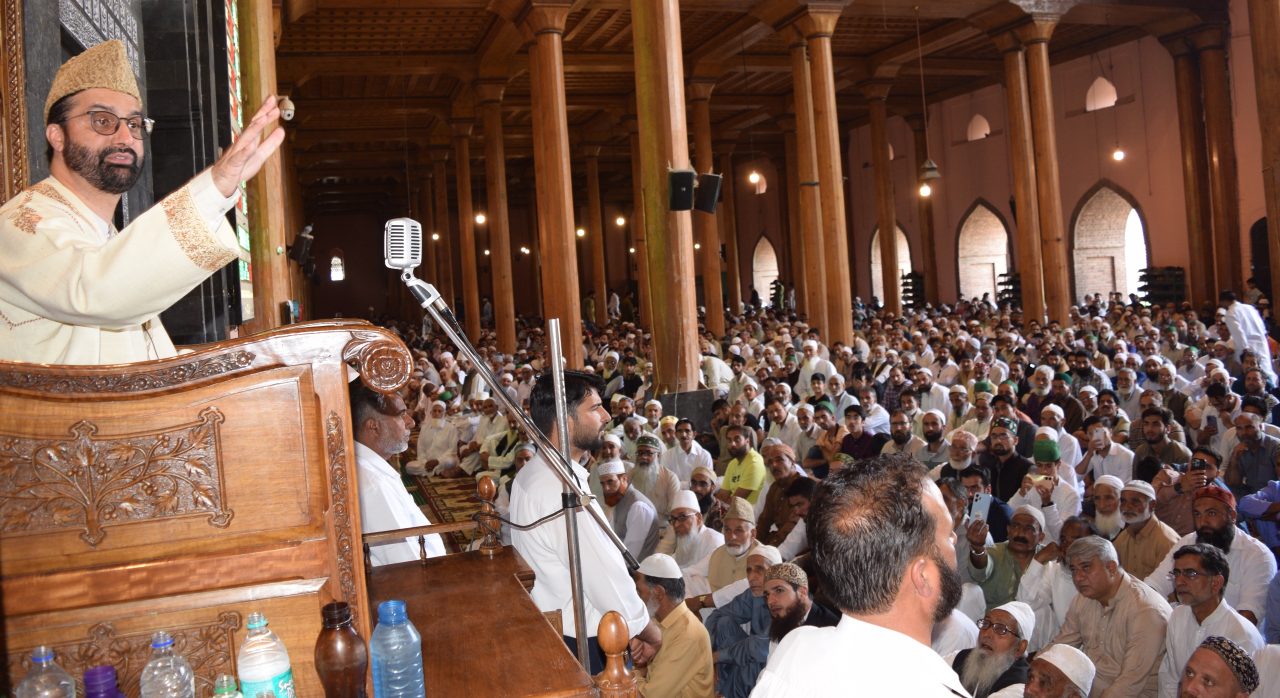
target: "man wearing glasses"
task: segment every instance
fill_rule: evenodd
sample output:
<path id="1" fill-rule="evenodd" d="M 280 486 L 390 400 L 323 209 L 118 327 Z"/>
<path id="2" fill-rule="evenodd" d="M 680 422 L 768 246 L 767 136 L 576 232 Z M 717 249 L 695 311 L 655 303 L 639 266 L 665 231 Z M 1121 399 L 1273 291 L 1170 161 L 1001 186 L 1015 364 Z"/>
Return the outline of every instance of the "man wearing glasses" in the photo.
<path id="1" fill-rule="evenodd" d="M 1028 639 L 1035 630 L 1035 613 L 1028 604 L 1016 600 L 990 610 L 976 623 L 979 629 L 978 644 L 971 649 L 962 650 L 947 657 L 965 687 L 976 698 L 986 698 L 1008 687 L 1026 683 L 1029 667 L 1027 659 Z"/>
<path id="2" fill-rule="evenodd" d="M 1254 623 L 1238 613 L 1224 600 L 1225 588 L 1230 575 L 1230 568 L 1226 556 L 1213 545 L 1193 544 L 1181 547 L 1173 553 L 1174 564 L 1168 574 L 1180 605 L 1174 608 L 1169 618 L 1165 656 L 1160 670 L 1159 685 L 1160 696 L 1177 696 L 1184 665 L 1207 636 L 1223 636 L 1233 641 L 1252 655 L 1266 644 Z"/>
<path id="3" fill-rule="evenodd" d="M 122 194 L 132 188 L 140 175 L 152 122 L 143 114 L 141 96 L 122 43 L 109 40 L 66 62 L 55 77 L 45 107 L 50 177 L 30 187 L 0 207 L 0 359 L 61 364 L 96 364 L 130 362 L 174 356 L 175 349 L 157 315 L 218 269 L 237 258 L 239 245 L 224 215 L 236 204 L 239 183 L 253 177 L 285 138 L 282 128 L 262 137 L 281 113 L 272 95 L 215 164 L 118 232 L 111 223 Z"/>

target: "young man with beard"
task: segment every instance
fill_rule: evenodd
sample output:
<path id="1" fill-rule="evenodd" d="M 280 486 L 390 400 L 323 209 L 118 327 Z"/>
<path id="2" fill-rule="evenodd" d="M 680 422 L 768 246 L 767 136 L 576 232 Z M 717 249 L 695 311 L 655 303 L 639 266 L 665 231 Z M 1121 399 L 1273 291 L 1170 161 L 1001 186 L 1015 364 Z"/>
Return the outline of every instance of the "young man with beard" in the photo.
<path id="1" fill-rule="evenodd" d="M 819 431 L 815 443 L 816 447 L 821 451 L 824 462 L 822 466 L 811 468 L 816 476 L 821 478 L 826 476 L 830 468 L 838 463 L 836 456 L 841 452 L 844 439 L 848 432 L 847 428 L 842 424 L 843 419 L 837 419 L 833 412 L 833 407 L 828 403 L 823 403 L 814 408 L 814 419 L 815 425 Z M 851 407 L 846 410 L 855 409 Z"/>
<path id="2" fill-rule="evenodd" d="M 661 630 L 651 619 L 620 554 L 594 518 L 584 512 L 578 512 L 579 545 L 582 551 L 585 624 L 592 674 L 603 670 L 603 656 L 593 633 L 608 610 L 619 611 L 627 625 L 632 657 L 639 664 L 647 664 L 662 645 Z M 565 643 L 576 653 L 578 641 L 571 588 L 565 525 L 558 518 L 526 531 L 512 530 L 512 544 L 536 574 L 531 596 L 540 611 L 561 611 Z M 564 375 L 564 395 L 568 416 L 570 475 L 579 483 L 586 483 L 588 474 L 581 464 L 602 445 L 602 433 L 609 417 L 600 396 L 601 383 L 595 376 L 567 370 Z M 523 523 L 539 520 L 562 509 L 563 484 L 541 452 L 518 472 L 511 490 L 511 520 Z M 530 415 L 536 426 L 549 437 L 552 447 L 563 449 L 556 423 L 556 402 L 550 375 L 545 373 L 536 383 L 530 397 Z M 600 515 L 604 516 L 596 502 L 589 503 Z"/>
<path id="3" fill-rule="evenodd" d="M 930 410 L 921 415 L 920 422 L 924 444 L 916 453 L 915 457 L 928 468 L 932 469 L 937 466 L 948 463 L 950 456 L 950 449 L 951 443 L 944 435 L 944 423 L 945 417 L 940 411 Z"/>
<path id="4" fill-rule="evenodd" d="M 757 683 L 754 698 L 799 698 L 846 693 L 855 687 L 859 695 L 925 698 L 968 695 L 953 670 L 930 647 L 932 625 L 948 617 L 961 598 L 962 586 L 955 559 L 952 519 L 939 490 L 919 463 L 905 456 L 879 456 L 832 475 L 820 487 L 809 518 L 813 562 L 822 575 L 823 588 L 843 615 L 835 628 L 796 628 L 779 645 Z"/>
<path id="5" fill-rule="evenodd" d="M 791 508 L 792 519 L 790 532 L 778 547 L 785 561 L 790 561 L 809 551 L 806 521 L 817 484 L 814 479 L 797 477 L 786 490 L 786 499 Z"/>
<path id="6" fill-rule="evenodd" d="M 1091 695 L 1104 698 L 1154 697 L 1157 691 L 1159 666 L 1163 658 L 1167 621 L 1171 611 L 1169 605 L 1159 593 L 1121 568 L 1114 548 L 1110 542 L 1097 536 L 1089 536 L 1075 541 L 1067 551 L 1067 559 L 1079 596 L 1073 601 L 1063 625 L 1053 642 L 1080 648 L 1096 666 L 1096 674 Z"/>
<path id="7" fill-rule="evenodd" d="M 1271 581 L 1277 571 L 1276 558 L 1267 547 L 1255 538 L 1236 526 L 1236 500 L 1229 490 L 1210 485 L 1195 491 L 1192 515 L 1197 531 L 1180 538 L 1173 549 L 1145 581 L 1163 595 L 1169 596 L 1174 590 L 1170 573 L 1174 566 L 1173 553 L 1181 547 L 1195 543 L 1213 545 L 1225 553 L 1231 570 L 1230 578 L 1226 581 L 1224 599 L 1229 605 L 1251 621 L 1260 624 L 1265 617 L 1267 592 Z"/>
<path id="8" fill-rule="evenodd" d="M 1224 590 L 1231 573 L 1226 558 L 1217 548 L 1209 545 L 1188 545 L 1175 551 L 1173 569 L 1175 593 L 1180 605 L 1174 608 L 1169 620 L 1165 657 L 1160 672 L 1160 694 L 1162 698 L 1176 698 L 1183 669 L 1202 639 L 1209 636 L 1227 637 L 1252 655 L 1267 644 L 1253 622 L 1241 616 L 1223 600 Z"/>
<path id="9" fill-rule="evenodd" d="M 714 698 L 714 672 L 710 639 L 705 626 L 684 604 L 685 584 L 676 561 L 664 554 L 656 553 L 642 561 L 635 575 L 636 592 L 645 603 L 651 617 L 659 623 L 663 636 L 663 646 L 651 663 L 637 672 L 637 689 L 641 696 L 670 696 L 674 698 Z"/>
<path id="10" fill-rule="evenodd" d="M 725 429 L 725 440 L 729 459 L 725 469 L 721 488 L 714 495 L 723 502 L 728 503 L 735 497 L 742 498 L 755 505 L 764 483 L 765 469 L 762 455 L 749 445 L 749 427 L 732 424 Z"/>
<path id="11" fill-rule="evenodd" d="M 681 490 L 681 484 L 676 475 L 662 467 L 658 463 L 661 446 L 659 439 L 651 434 L 642 434 L 637 440 L 635 467 L 631 469 L 628 476 L 631 485 L 648 499 L 656 510 L 659 528 L 665 528 L 670 509 L 676 496 Z"/>
<path id="12" fill-rule="evenodd" d="M 1017 454 L 1016 449 L 1020 441 L 1018 421 L 1007 417 L 998 417 L 993 424 L 988 436 L 989 444 L 987 451 L 978 458 L 978 465 L 987 469 L 991 476 L 992 495 L 1003 501 L 1008 501 L 1020 488 L 1024 476 L 1031 471 L 1033 462 Z M 1032 429 L 1034 442 L 1034 427 L 1027 426 Z"/>
<path id="13" fill-rule="evenodd" d="M 1110 541 L 1120 534 L 1124 527 L 1124 520 L 1119 508 L 1120 493 L 1124 486 L 1124 482 L 1114 475 L 1104 475 L 1095 482 L 1092 488 L 1092 502 L 1094 510 L 1092 521 L 1100 536 Z"/>
<path id="14" fill-rule="evenodd" d="M 1233 493 L 1240 497 L 1255 493 L 1267 485 L 1269 481 L 1275 479 L 1280 467 L 1280 439 L 1262 432 L 1264 418 L 1252 412 L 1241 412 L 1233 418 L 1235 445 L 1228 456 L 1227 481 L 1232 484 Z"/>
<path id="15" fill-rule="evenodd" d="M 1228 490 L 1226 482 L 1220 477 L 1221 455 L 1216 450 L 1206 447 L 1193 448 L 1191 459 L 1185 472 L 1181 473 L 1169 467 L 1163 468 L 1152 480 L 1157 492 L 1156 514 L 1182 536 L 1194 532 L 1193 507 L 1195 492 L 1202 487 L 1212 484 Z"/>
<path id="16" fill-rule="evenodd" d="M 1160 563 L 1178 540 L 1178 534 L 1154 515 L 1155 490 L 1152 485 L 1142 480 L 1132 480 L 1124 485 L 1120 494 L 1120 510 L 1126 527 L 1113 541 L 1122 567 L 1137 578 L 1146 578 Z"/>
<path id="17" fill-rule="evenodd" d="M 1190 462 L 1191 452 L 1185 445 L 1173 440 L 1169 437 L 1171 425 L 1174 421 L 1173 413 L 1162 407 L 1149 407 L 1141 412 L 1140 422 L 1143 440 L 1133 450 L 1133 460 L 1137 462 L 1148 456 L 1154 456 L 1166 464 L 1184 464 Z"/>
<path id="18" fill-rule="evenodd" d="M 925 445 L 924 440 L 912 434 L 912 424 L 910 418 L 900 410 L 892 412 L 890 419 L 890 438 L 881 449 L 881 453 L 886 454 L 904 453 L 914 457 Z"/>
<path id="19" fill-rule="evenodd" d="M 413 418 L 398 395 L 383 395 L 373 391 L 358 380 L 350 385 L 350 400 L 353 422 L 362 529 L 370 533 L 427 525 L 431 523 L 406 490 L 400 475 L 388 462 L 392 456 L 407 450 Z M 370 546 L 370 559 L 375 566 L 421 559 L 417 536 L 402 540 Z M 427 556 L 445 555 L 446 550 L 438 533 L 426 536 Z"/>
<path id="20" fill-rule="evenodd" d="M 990 530 L 985 520 L 977 519 L 971 522 L 966 531 L 966 538 L 970 547 L 966 570 L 970 579 L 982 588 L 988 610 L 1014 600 L 1022 577 L 1032 563 L 1039 544 L 1043 538 L 1044 518 L 1039 509 L 1024 505 L 1016 510 L 1008 524 L 1009 540 L 989 546 L 985 544 Z"/>
<path id="21" fill-rule="evenodd" d="M 770 651 L 793 630 L 800 626 L 821 627 L 835 626 L 839 621 L 840 615 L 813 600 L 810 595 L 808 576 L 801 566 L 788 562 L 771 566 L 765 575 L 763 594 L 771 619 L 769 630 Z"/>
<path id="22" fill-rule="evenodd" d="M 746 556 L 746 587 L 730 600 L 716 608 L 705 621 L 711 638 L 717 681 L 717 693 L 728 698 L 747 698 L 755 685 L 757 677 L 767 661 L 770 647 L 769 634 L 771 618 L 764 596 L 764 579 L 768 570 L 782 561 L 775 547 L 761 545 L 756 547 Z"/>
<path id="23" fill-rule="evenodd" d="M 43 108 L 51 176 L 18 194 L 0 209 L 0 341 L 0 359 L 53 364 L 114 364 L 175 356 L 176 350 L 158 314 L 240 254 L 237 239 L 225 216 L 238 200 L 240 183 L 252 178 L 283 141 L 286 132 L 278 127 L 264 139 L 263 134 L 279 120 L 277 97 L 270 95 L 239 136 L 213 165 L 118 232 L 112 222 L 122 194 L 133 188 L 142 172 L 152 121 L 144 115 L 141 95 L 122 42 L 107 40 L 65 63 L 56 74 Z"/>
<path id="24" fill-rule="evenodd" d="M 600 464 L 598 468 L 604 499 L 606 515 L 614 530 L 626 545 L 629 552 L 637 559 L 643 559 L 653 552 L 657 544 L 659 532 L 659 525 L 656 509 L 650 500 L 633 485 L 622 461 L 613 460 Z"/>
<path id="25" fill-rule="evenodd" d="M 948 657 L 953 668 L 974 698 L 988 698 L 1009 687 L 1026 683 L 1029 665 L 1027 661 L 1028 639 L 1034 631 L 1035 616 L 1030 606 L 1021 602 L 1013 601 L 990 610 L 977 623 L 979 634 L 977 646 L 955 653 Z"/>
<path id="26" fill-rule="evenodd" d="M 656 552 L 672 556 L 681 569 L 688 569 L 705 559 L 725 542 L 722 534 L 704 525 L 696 494 L 689 490 L 681 490 L 673 500 L 668 521 L 669 525 L 663 533 L 656 548 Z"/>

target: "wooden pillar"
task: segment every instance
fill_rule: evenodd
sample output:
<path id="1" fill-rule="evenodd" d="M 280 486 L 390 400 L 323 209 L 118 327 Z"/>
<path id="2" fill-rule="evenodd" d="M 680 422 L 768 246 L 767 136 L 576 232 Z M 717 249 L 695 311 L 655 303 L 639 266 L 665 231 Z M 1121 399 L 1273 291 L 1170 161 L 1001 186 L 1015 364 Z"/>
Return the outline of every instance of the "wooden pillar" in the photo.
<path id="1" fill-rule="evenodd" d="M 724 249 L 728 291 L 727 295 L 729 311 L 736 315 L 742 313 L 743 301 L 743 285 L 741 274 L 738 229 L 736 217 L 736 193 L 739 182 L 733 175 L 735 171 L 732 148 L 721 153 L 720 166 L 724 179 L 722 188 L 721 217 L 722 224 L 721 237 Z"/>
<path id="2" fill-rule="evenodd" d="M 698 388 L 700 372 L 694 280 L 691 214 L 686 211 L 667 211 L 669 196 L 667 168 L 688 169 L 689 163 L 683 80 L 684 74 L 678 0 L 631 0 L 635 68 L 637 117 L 639 133 L 648 274 L 661 282 L 649 286 L 654 310 L 652 328 L 655 362 L 655 393 L 685 392 Z"/>
<path id="3" fill-rule="evenodd" d="M 701 244 L 701 252 L 696 252 L 703 280 L 704 304 L 706 311 L 705 323 L 709 332 L 718 339 L 725 335 L 725 309 L 720 250 L 721 242 L 716 214 L 696 211 L 692 215 L 695 237 Z M 695 168 L 699 173 L 710 173 L 716 168 L 712 142 L 709 100 L 715 81 L 693 79 L 688 82 L 694 134 Z"/>
<path id="4" fill-rule="evenodd" d="M 1025 49 L 1011 31 L 992 37 L 1003 55 L 1007 116 L 1009 133 L 1011 168 L 1016 209 L 1015 231 L 1016 249 L 1016 268 L 1021 278 L 1021 303 L 1025 320 L 1044 321 L 1045 309 L 1038 198 L 1036 187 L 1036 169 L 1027 78 Z"/>
<path id="5" fill-rule="evenodd" d="M 594 293 L 596 298 L 594 322 L 601 327 L 608 323 L 607 305 L 608 295 L 605 238 L 605 227 L 603 219 L 599 179 L 599 146 L 592 148 L 587 160 L 587 179 L 588 199 L 587 216 L 584 226 L 590 247 L 593 271 L 592 276 Z"/>
<path id="6" fill-rule="evenodd" d="M 894 315 L 902 315 L 901 283 L 898 268 L 899 263 L 896 242 L 897 225 L 887 129 L 887 108 L 886 99 L 893 83 L 886 81 L 875 81 L 861 87 L 869 103 L 872 161 L 876 200 L 877 224 L 879 235 L 883 288 L 882 307 Z"/>
<path id="7" fill-rule="evenodd" d="M 470 153 L 470 137 L 473 127 L 471 121 L 455 121 L 451 123 L 455 158 L 455 172 L 457 195 L 457 206 L 464 317 L 464 330 L 473 341 L 478 341 L 481 330 L 478 282 L 471 182 Z"/>
<path id="8" fill-rule="evenodd" d="M 1276 50 L 1280 37 L 1280 5 L 1272 0 L 1249 0 L 1249 15 L 1257 107 L 1260 122 L 1269 124 L 1274 115 L 1280 114 L 1280 54 Z M 1264 127 L 1261 134 L 1262 148 L 1262 172 L 1268 227 L 1272 297 L 1280 293 L 1280 230 L 1280 134 L 1273 128 Z"/>
<path id="9" fill-rule="evenodd" d="M 431 241 L 430 236 L 435 227 L 434 222 L 434 192 L 433 179 L 428 168 L 424 168 L 426 173 L 421 182 L 418 218 L 424 232 L 423 248 L 424 268 L 419 274 L 426 282 L 438 287 L 439 283 L 439 277 L 437 255 L 437 245 Z"/>
<path id="10" fill-rule="evenodd" d="M 931 252 L 922 255 L 925 298 L 929 303 L 936 305 L 940 303 L 940 290 L 936 254 L 936 244 L 931 196 L 920 196 L 917 192 L 916 196 L 922 249 Z M 915 158 L 915 173 L 920 173 L 929 152 L 927 142 L 926 119 L 924 115 L 912 115 L 906 119 L 913 135 Z"/>
<path id="11" fill-rule="evenodd" d="M 434 211 L 435 217 L 433 234 L 426 236 L 426 244 L 436 245 L 436 260 L 439 266 L 436 272 L 436 285 L 445 301 L 452 308 L 456 302 L 453 283 L 452 266 L 451 238 L 449 218 L 447 170 L 446 165 L 448 153 L 442 150 L 432 150 L 431 154 L 433 173 L 432 177 L 435 193 L 435 204 Z M 431 239 L 436 235 L 439 239 Z"/>
<path id="12" fill-rule="evenodd" d="M 505 80 L 477 82 L 475 90 L 482 112 L 485 146 L 487 213 L 489 230 L 493 304 L 498 350 L 506 354 L 514 354 L 517 345 L 507 183 L 501 101 L 505 90 Z"/>
<path id="13" fill-rule="evenodd" d="M 1242 254 L 1237 173 L 1230 79 L 1227 63 L 1226 30 L 1221 27 L 1211 27 L 1196 33 L 1191 39 L 1198 49 L 1202 83 L 1209 186 L 1211 195 L 1213 238 L 1216 252 L 1216 280 L 1220 290 L 1230 289 L 1243 293 Z"/>
<path id="14" fill-rule="evenodd" d="M 805 300 L 808 296 L 808 273 L 801 222 L 800 186 L 797 137 L 796 132 L 796 120 L 790 116 L 778 120 L 779 126 L 783 129 L 788 218 L 787 234 L 791 279 L 795 287 L 798 313 L 806 313 Z"/>
<path id="15" fill-rule="evenodd" d="M 1210 209 L 1210 202 L 1201 80 L 1198 60 L 1193 47 L 1182 38 L 1164 43 L 1173 55 L 1180 137 L 1185 209 L 1190 260 L 1196 260 L 1187 269 L 1189 296 L 1195 307 L 1216 301 L 1216 276 L 1214 260 L 1215 254 Z"/>
<path id="16" fill-rule="evenodd" d="M 790 45 L 792 68 L 794 109 L 796 117 L 796 131 L 800 220 L 805 259 L 812 259 L 814 263 L 806 269 L 807 280 L 804 304 L 810 325 L 817 325 L 825 331 L 829 328 L 826 291 L 827 277 L 823 261 L 824 256 L 822 207 L 819 181 L 810 70 L 806 44 L 801 40 Z"/>
<path id="17" fill-rule="evenodd" d="M 641 144 L 638 121 L 633 118 L 630 122 L 630 146 L 632 170 L 633 200 L 632 214 L 629 223 L 630 243 L 626 243 L 627 235 L 623 235 L 625 249 L 635 248 L 635 253 L 627 253 L 627 278 L 630 279 L 631 263 L 635 263 L 637 275 L 637 295 L 635 301 L 639 308 L 640 326 L 650 329 L 654 326 L 652 321 L 653 299 L 651 294 L 646 229 L 646 218 L 643 189 Z"/>
<path id="18" fill-rule="evenodd" d="M 285 231 L 285 205 L 281 155 L 276 153 L 266 160 L 257 176 L 247 183 L 251 226 L 251 261 L 253 269 L 254 318 L 241 327 L 242 335 L 270 330 L 280 325 L 280 303 L 289 299 L 289 261 L 284 252 L 288 238 L 297 231 Z M 241 21 L 245 88 L 244 113 L 252 115 L 271 96 L 278 92 L 271 3 L 264 0 L 249 1 L 241 0 Z"/>
<path id="19" fill-rule="evenodd" d="M 569 368 L 577 368 L 584 365 L 576 247 L 573 219 L 572 187 L 562 48 L 562 36 L 570 4 L 547 0 L 534 0 L 523 21 L 535 39 L 530 54 L 532 92 L 536 95 L 537 108 L 533 110 L 534 161 L 539 201 L 538 207 L 540 255 L 553 263 L 539 265 L 544 297 L 544 317 L 560 319 L 563 355 Z"/>
<path id="20" fill-rule="evenodd" d="M 852 312 L 852 296 L 844 199 L 844 187 L 835 86 L 831 37 L 841 12 L 841 8 L 821 9 L 810 8 L 796 23 L 806 38 L 811 63 L 813 108 L 823 220 L 824 262 L 826 272 L 825 291 L 827 298 L 827 327 L 822 328 L 824 340 L 828 343 L 839 341 L 847 343 L 853 339 Z"/>
<path id="21" fill-rule="evenodd" d="M 1043 276 L 1046 311 L 1050 320 L 1067 321 L 1072 300 L 1070 293 L 1070 267 L 1066 241 L 1056 137 L 1050 61 L 1048 43 L 1057 23 L 1057 17 L 1036 16 L 1029 23 L 1018 28 L 1017 33 L 1026 48 L 1027 79 L 1035 160 L 1035 171 L 1040 230 L 1042 267 L 1050 271 Z"/>

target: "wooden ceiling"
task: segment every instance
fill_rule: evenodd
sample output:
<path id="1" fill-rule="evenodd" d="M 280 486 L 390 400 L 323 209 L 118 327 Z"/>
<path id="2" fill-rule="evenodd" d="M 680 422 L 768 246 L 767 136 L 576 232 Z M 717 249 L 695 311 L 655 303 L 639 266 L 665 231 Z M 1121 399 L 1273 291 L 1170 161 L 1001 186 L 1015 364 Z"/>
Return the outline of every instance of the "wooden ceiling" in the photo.
<path id="1" fill-rule="evenodd" d="M 532 146 L 528 60 L 518 33 L 490 7 L 504 0 L 277 0 L 277 71 L 281 93 L 290 95 L 298 108 L 291 135 L 308 218 L 352 210 L 403 211 L 409 192 L 425 179 L 431 150 L 450 150 L 450 122 L 474 120 L 476 112 L 472 87 L 477 78 L 505 80 L 504 123 L 512 205 L 521 205 L 532 192 Z M 920 31 L 927 100 L 934 102 L 1001 81 L 1001 56 L 986 32 L 1015 23 L 1030 10 L 1067 10 L 1049 45 L 1054 61 L 1068 60 L 1149 34 L 1164 35 L 1204 22 L 1222 22 L 1225 3 L 1218 0 L 857 0 L 846 6 L 832 38 L 842 132 L 866 119 L 866 106 L 856 84 L 872 76 L 894 78 L 889 107 L 898 115 L 919 114 L 921 101 L 916 33 Z M 681 0 L 681 27 L 686 73 L 716 80 L 710 108 L 717 148 L 732 143 L 736 153 L 780 156 L 782 139 L 776 120 L 791 111 L 790 30 L 783 26 L 805 0 Z M 603 197 L 625 203 L 631 197 L 629 140 L 624 121 L 635 112 L 630 0 L 574 0 L 563 37 L 568 116 L 574 145 L 600 147 Z M 475 201 L 484 202 L 483 133 L 477 119 L 472 148 Z"/>

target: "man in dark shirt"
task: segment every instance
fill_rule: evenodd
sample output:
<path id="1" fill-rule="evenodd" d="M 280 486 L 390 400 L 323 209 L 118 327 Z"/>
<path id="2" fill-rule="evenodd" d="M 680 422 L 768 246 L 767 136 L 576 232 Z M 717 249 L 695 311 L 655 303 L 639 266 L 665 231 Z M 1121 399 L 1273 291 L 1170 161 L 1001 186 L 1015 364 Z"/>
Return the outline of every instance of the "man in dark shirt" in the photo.
<path id="1" fill-rule="evenodd" d="M 987 451 L 979 459 L 978 464 L 987 469 L 991 476 L 992 495 L 1006 502 L 1020 489 L 1023 477 L 1030 471 L 1032 465 L 1031 461 L 1017 454 L 1015 450 L 1019 440 L 1017 435 L 1018 421 L 1007 417 L 997 417 L 993 422 L 988 438 L 990 443 Z"/>

